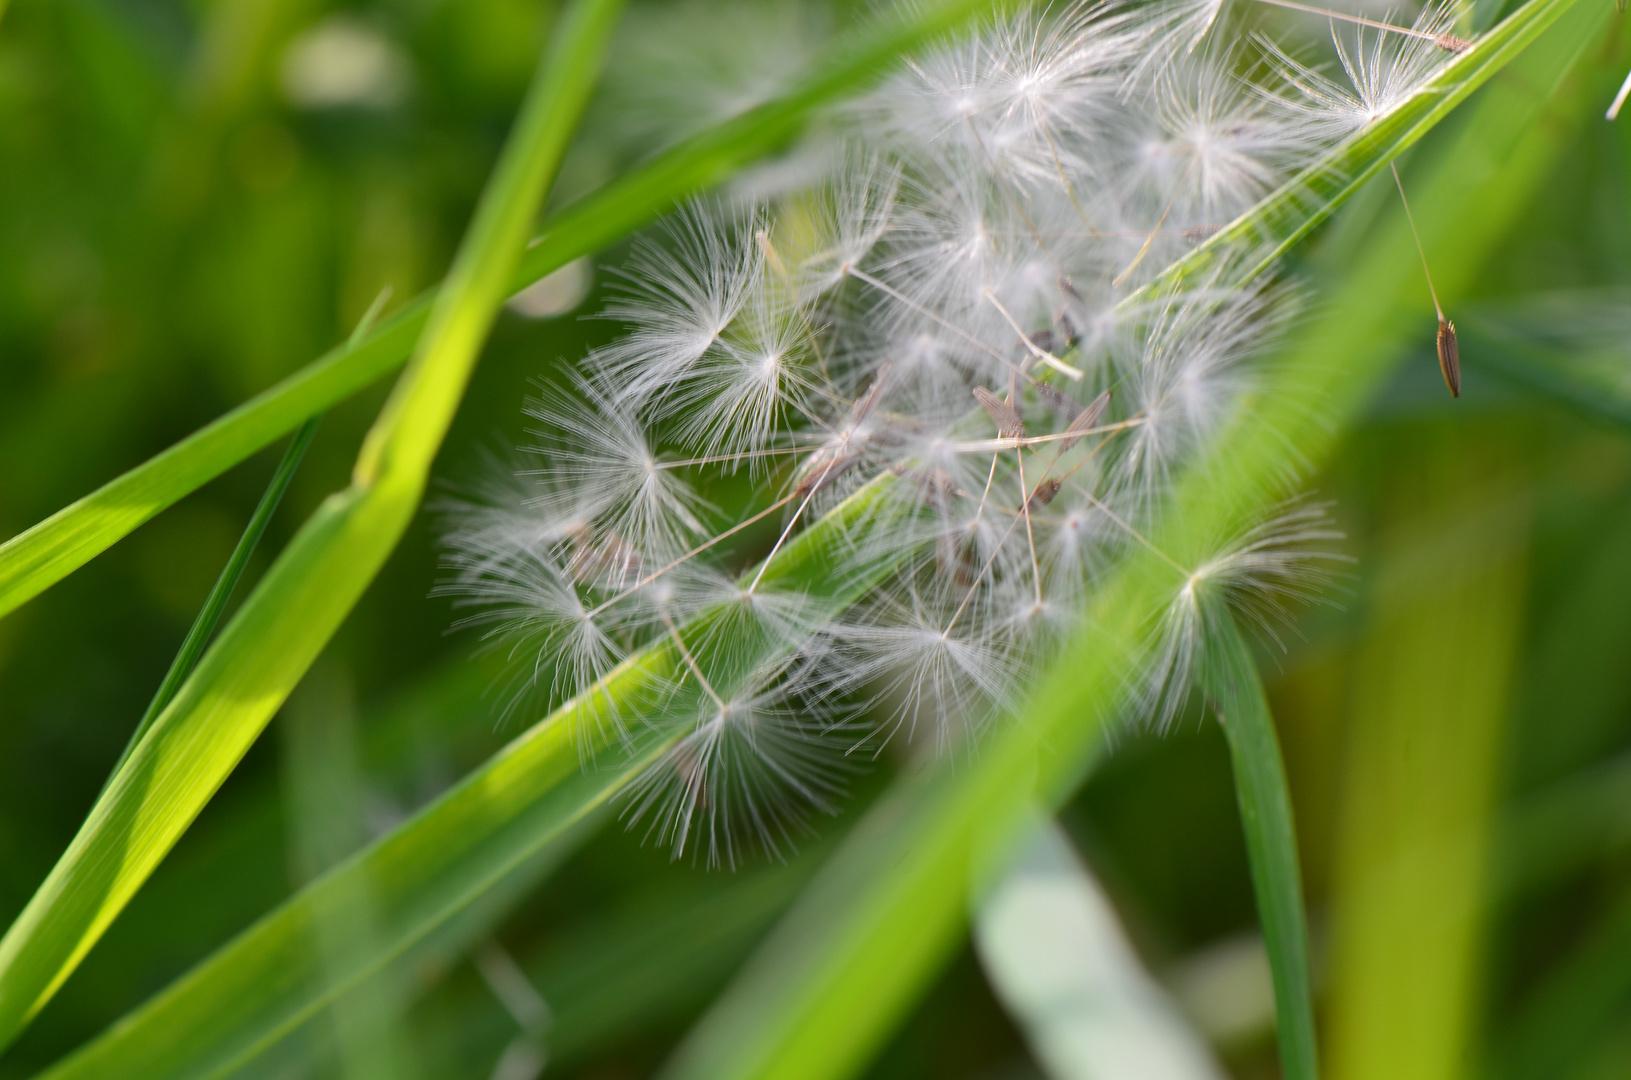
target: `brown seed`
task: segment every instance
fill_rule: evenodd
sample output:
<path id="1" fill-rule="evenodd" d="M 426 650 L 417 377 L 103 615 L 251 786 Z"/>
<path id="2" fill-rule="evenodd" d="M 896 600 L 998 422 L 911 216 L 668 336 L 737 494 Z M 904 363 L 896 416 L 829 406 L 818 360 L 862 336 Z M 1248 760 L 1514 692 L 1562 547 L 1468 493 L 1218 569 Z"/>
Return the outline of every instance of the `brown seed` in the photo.
<path id="1" fill-rule="evenodd" d="M 824 447 L 812 453 L 800 471 L 800 476 L 795 485 L 792 494 L 794 498 L 803 498 L 832 484 L 859 464 L 863 455 L 857 451 L 842 452 L 840 447 Z"/>
<path id="2" fill-rule="evenodd" d="M 1049 407 L 1056 413 L 1062 416 L 1074 416 L 1078 411 L 1078 405 L 1076 401 L 1049 384 L 1039 381 L 1033 384 L 1038 394 Z"/>
<path id="3" fill-rule="evenodd" d="M 1025 435 L 1023 425 L 1018 413 L 1010 403 L 1000 398 L 984 387 L 974 387 L 973 394 L 998 428 L 999 436 L 1003 438 L 1021 438 Z"/>
<path id="4" fill-rule="evenodd" d="M 1208 239 L 1222 230 L 1224 226 L 1217 224 L 1205 224 L 1188 228 L 1183 231 L 1183 238 L 1191 245 L 1196 245 Z"/>
<path id="5" fill-rule="evenodd" d="M 1040 482 L 1027 501 L 1027 509 L 1034 509 L 1049 504 L 1056 496 L 1062 485 L 1062 481 L 1056 477 Z"/>
<path id="6" fill-rule="evenodd" d="M 1085 434 L 1096 426 L 1103 415 L 1110 400 L 1110 391 L 1105 389 L 1086 408 L 1082 410 L 1066 429 L 1067 437 L 1060 443 L 1060 454 L 1068 452 Z"/>
<path id="7" fill-rule="evenodd" d="M 1454 35 L 1446 33 L 1439 36 L 1435 39 L 1435 45 L 1441 50 L 1457 54 L 1463 53 L 1472 47 L 1472 42 Z"/>
<path id="8" fill-rule="evenodd" d="M 1458 340 L 1453 322 L 1440 315 L 1436 340 L 1438 357 L 1445 382 L 1453 397 L 1459 398 L 1460 388 L 1460 373 Z"/>

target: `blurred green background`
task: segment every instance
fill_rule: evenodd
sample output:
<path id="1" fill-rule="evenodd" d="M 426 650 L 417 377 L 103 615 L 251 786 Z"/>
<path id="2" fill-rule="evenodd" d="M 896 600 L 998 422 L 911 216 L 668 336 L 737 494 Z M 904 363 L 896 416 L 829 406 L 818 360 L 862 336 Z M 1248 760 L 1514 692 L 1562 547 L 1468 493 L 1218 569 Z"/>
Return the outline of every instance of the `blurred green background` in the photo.
<path id="1" fill-rule="evenodd" d="M 1264 651 L 1265 672 L 1291 775 L 1315 942 L 1326 1072 L 1335 1079 L 1631 1077 L 1631 123 L 1600 118 L 1631 58 L 1625 21 L 1586 55 L 1545 116 L 1570 145 L 1461 313 L 1466 397 L 1452 403 L 1438 384 L 1426 294 L 1419 346 L 1313 486 L 1346 533 L 1350 571 Z M 310 0 L 14 0 L 0 24 L 0 535 L 12 535 L 285 376 L 345 335 L 383 287 L 405 300 L 439 278 L 490 167 L 554 13 L 537 0 L 396 0 L 345 8 Z M 493 669 L 437 598 L 434 517 L 422 515 L 318 667 L 163 866 L 18 1045 L 0 1058 L 0 1077 L 27 1076 L 104 1028 L 298 887 L 438 792 L 516 733 L 500 723 Z M 479 1078 L 528 1069 L 527 1001 L 500 1000 L 517 963 L 551 1010 L 546 1076 L 639 1077 L 653 1069 L 888 776 L 884 761 L 787 864 L 706 873 L 614 825 L 588 838 L 547 890 L 513 895 L 478 957 L 402 971 L 288 1039 L 240 1075 Z M 259 496 L 281 448 L 273 448 L 170 510 L 0 624 L 0 918 L 10 922 L 73 835 Z M 1129 733 L 1061 820 L 1106 887 L 1139 954 L 1240 1078 L 1275 1075 L 1270 1002 L 1224 740 L 1197 712 L 1165 736 Z M 855 13 L 850 5 L 635 5 L 554 199 L 567 202 L 663 144 L 769 94 Z M 616 330 L 588 313 L 604 275 L 580 267 L 581 307 L 558 295 L 502 316 L 437 470 L 452 485 L 524 437 L 520 405 L 532 379 Z M 963 951 L 871 1069 L 877 1077 L 1019 1078 L 1039 1075 L 970 950 Z M 325 494 L 341 486 L 383 386 L 330 413 L 257 558 L 257 571 Z M 1298 258 L 1313 297 L 1387 190 L 1361 198 Z"/>

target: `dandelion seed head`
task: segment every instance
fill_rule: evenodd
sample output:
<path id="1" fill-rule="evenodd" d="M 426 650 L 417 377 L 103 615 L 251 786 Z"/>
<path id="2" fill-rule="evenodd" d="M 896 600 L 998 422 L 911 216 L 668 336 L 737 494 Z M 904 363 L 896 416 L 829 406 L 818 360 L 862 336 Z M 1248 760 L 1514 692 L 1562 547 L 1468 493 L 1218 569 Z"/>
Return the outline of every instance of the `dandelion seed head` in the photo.
<path id="1" fill-rule="evenodd" d="M 862 103 L 834 118 L 836 144 L 801 154 L 826 162 L 816 174 L 795 169 L 770 202 L 693 201 L 633 244 L 604 313 L 625 332 L 583 358 L 578 378 L 543 388 L 527 409 L 534 431 L 520 466 L 447 510 L 443 593 L 515 666 L 521 710 L 611 695 L 600 680 L 630 657 L 665 673 L 637 702 L 584 710 L 586 744 L 606 746 L 606 724 L 643 771 L 624 801 L 625 818 L 676 854 L 730 866 L 745 848 L 781 853 L 813 815 L 832 809 L 848 764 L 890 745 L 939 754 L 973 749 L 990 725 L 1010 722 L 1027 686 L 1081 626 L 1108 571 L 1140 552 L 1172 569 L 1172 595 L 1137 667 L 1125 673 L 1131 711 L 1160 728 L 1172 722 L 1216 611 L 1235 611 L 1269 632 L 1319 587 L 1333 535 L 1316 512 L 1294 507 L 1203 550 L 1164 551 L 1162 511 L 1176 476 L 1200 463 L 1230 424 L 1249 423 L 1247 392 L 1273 391 L 1262 357 L 1294 308 L 1294 295 L 1227 224 L 1360 129 L 1409 100 L 1445 61 L 1431 40 L 1339 29 L 1324 67 L 1296 60 L 1272 42 L 1222 42 L 1218 2 L 1111 2 L 1023 12 L 921 53 Z M 1163 273 L 1205 241 L 1207 272 Z M 1447 30 L 1447 9 L 1431 7 L 1415 24 L 1423 35 Z"/>

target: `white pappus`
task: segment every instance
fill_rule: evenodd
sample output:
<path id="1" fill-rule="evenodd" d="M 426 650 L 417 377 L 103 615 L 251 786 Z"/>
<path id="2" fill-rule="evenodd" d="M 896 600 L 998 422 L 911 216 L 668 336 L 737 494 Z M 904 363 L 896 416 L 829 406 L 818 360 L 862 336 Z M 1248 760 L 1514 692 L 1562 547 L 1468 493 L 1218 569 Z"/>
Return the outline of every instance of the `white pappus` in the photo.
<path id="1" fill-rule="evenodd" d="M 1160 273 L 1353 132 L 1407 100 L 1451 54 L 1423 37 L 1446 32 L 1445 12 L 1430 8 L 1410 33 L 1341 37 L 1326 75 L 1267 43 L 1222 47 L 1213 6 L 1109 2 L 1016 15 L 919 56 L 839 120 L 845 144 L 823 182 L 756 207 L 694 202 L 636 244 L 605 314 L 628 330 L 527 406 L 538 434 L 524 467 L 450 513 L 443 586 L 514 658 L 529 711 L 590 692 L 626 659 L 660 650 L 661 689 L 630 703 L 602 685 L 614 731 L 599 736 L 645 764 L 626 811 L 676 852 L 729 864 L 748 846 L 780 851 L 814 813 L 832 809 L 851 763 L 893 741 L 953 752 L 1010 714 L 1026 684 L 1077 628 L 1104 570 L 1148 538 L 1174 474 L 1196 457 L 1264 374 L 1253 362 L 1286 318 L 1292 293 L 1241 251 L 1176 287 Z M 1169 719 L 1204 626 L 1197 595 L 1218 588 L 1256 613 L 1302 591 L 1328 533 L 1308 508 L 1286 512 L 1181 570 L 1182 587 L 1129 695 L 1149 718 Z"/>

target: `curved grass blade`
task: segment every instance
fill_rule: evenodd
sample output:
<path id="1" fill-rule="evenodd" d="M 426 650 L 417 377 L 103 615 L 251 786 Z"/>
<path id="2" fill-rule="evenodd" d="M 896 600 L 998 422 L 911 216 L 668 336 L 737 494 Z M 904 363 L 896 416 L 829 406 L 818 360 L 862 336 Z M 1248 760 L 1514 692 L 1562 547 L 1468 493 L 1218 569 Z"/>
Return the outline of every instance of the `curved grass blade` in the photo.
<path id="1" fill-rule="evenodd" d="M 1003 731 L 970 766 L 942 764 L 899 783 L 820 872 L 811 887 L 659 1074 L 667 1080 L 823 1080 L 851 1075 L 865 1063 L 954 948 L 965 925 L 968 881 L 1011 847 L 1025 801 L 1059 806 L 1089 771 L 1140 658 L 1140 645 L 1183 582 L 1168 563 L 1140 548 L 1109 576 L 1087 615 L 1088 631 L 1051 668 L 1020 724 Z M 1284 498 L 1290 456 L 1298 465 L 1319 460 L 1379 382 L 1404 335 L 1400 313 L 1412 309 L 1414 294 L 1403 287 L 1416 254 L 1402 219 L 1376 230 L 1323 318 L 1310 324 L 1279 366 L 1274 387 L 1255 393 L 1216 440 L 1214 452 L 1180 480 L 1162 517 L 1155 545 L 1183 559 L 1205 548 L 1209 537 L 1237 535 L 1243 521 Z M 1520 141 L 1546 97 L 1562 77 L 1609 16 L 1605 8 L 1562 0 L 1531 0 L 1450 69 L 1454 79 L 1485 81 L 1549 24 L 1565 19 L 1522 57 L 1514 79 L 1495 84 L 1430 175 L 1413 183 L 1419 217 L 1433 233 L 1455 234 L 1463 260 L 1439 273 L 1441 294 L 1455 295 L 1518 214 L 1562 150 L 1567 133 L 1547 124 Z M 1356 162 L 1349 175 L 1373 173 L 1383 162 Z"/>
<path id="2" fill-rule="evenodd" d="M 168 449 L 0 545 L 0 617 L 73 572 L 159 512 L 318 413 L 364 388 L 405 362 L 425 326 L 435 293 L 432 289 L 396 311 L 364 338 L 342 345 Z M 940 0 L 925 6 L 911 5 L 837 48 L 798 89 L 693 136 L 627 176 L 576 203 L 545 223 L 511 276 L 507 288 L 511 294 L 653 220 L 690 195 L 717 184 L 740 167 L 788 145 L 820 109 L 862 89 L 900 55 L 993 8 L 990 0 Z"/>
<path id="3" fill-rule="evenodd" d="M 573 841 L 605 811 L 606 806 L 671 745 L 673 735 L 649 741 L 613 768 L 584 772 L 584 750 L 608 751 L 616 743 L 620 716 L 660 699 L 678 716 L 701 694 L 692 681 L 673 691 L 684 661 L 667 639 L 624 664 L 508 745 L 502 752 L 393 832 L 299 893 L 125 1020 L 45 1074 L 53 1080 L 112 1077 L 194 1080 L 224 1076 L 349 990 L 440 932 L 519 866 Z M 883 568 L 857 572 L 851 530 L 861 527 L 885 492 L 886 482 L 874 482 L 786 544 L 766 568 L 761 589 L 797 583 L 814 602 L 846 607 L 873 585 Z M 682 635 L 721 693 L 729 693 L 777 654 L 780 644 L 765 637 L 727 639 L 710 620 L 730 620 L 733 611 L 724 608 L 687 626 Z M 304 946 L 322 912 L 361 885 L 369 889 L 378 953 L 349 956 L 347 970 L 326 969 Z"/>
<path id="4" fill-rule="evenodd" d="M 306 523 L 114 776 L 72 843 L 0 943 L 0 1047 L 10 1042 L 53 994 L 220 785 L 313 661 L 394 547 L 419 503 L 434 458 L 519 260 L 530 225 L 590 92 L 622 0 L 578 0 L 562 14 L 502 155 L 490 179 L 411 361 L 366 439 L 349 489 L 330 497 Z"/>
<path id="5" fill-rule="evenodd" d="M 1038 758 L 1032 736 L 1050 738 L 1041 793 L 1055 802 L 1074 784 L 1098 743 L 1100 721 L 1118 697 L 1149 613 L 1160 609 L 1172 570 L 1164 563 L 1134 558 L 1112 582 L 1099 606 L 1100 629 L 1078 656 L 1082 676 L 1038 701 L 1038 714 L 1049 719 L 1000 741 L 965 775 L 938 768 L 903 783 L 828 868 L 724 1004 L 672 1066 L 677 1076 L 836 1075 L 863 1059 L 957 938 L 972 844 L 978 836 L 1002 837 L 1013 797 L 1036 787 Z M 450 795 L 339 872 L 375 875 L 375 895 L 401 907 L 380 937 L 397 954 L 473 901 L 506 863 L 562 834 L 632 780 L 640 761 L 608 778 L 579 777 L 571 729 L 593 730 L 595 713 L 581 701 L 532 729 Z M 94 1076 L 129 1061 L 134 1075 L 212 1076 L 319 1008 L 334 990 L 286 968 L 278 947 L 321 901 L 322 883 L 281 909 L 105 1036 L 52 1071 L 53 1077 Z M 1287 393 L 1260 401 L 1260 422 L 1231 438 L 1222 476 L 1194 476 L 1181 496 L 1196 512 L 1168 519 L 1191 523 L 1195 534 L 1166 536 L 1172 551 L 1232 524 L 1283 483 L 1286 442 L 1315 454 L 1333 437 L 1311 402 L 1352 409 L 1383 369 L 1364 362 L 1396 329 L 1377 313 L 1374 296 L 1399 304 L 1399 267 L 1415 256 L 1401 227 L 1380 237 L 1355 286 L 1363 302 L 1290 371 Z M 1513 158 L 1513 144 L 1539 103 L 1527 99 L 1528 84 L 1551 85 L 1598 24 L 1595 12 L 1535 54 L 1523 80 L 1497 89 L 1421 201 L 1437 223 L 1460 229 L 1465 247 L 1488 242 L 1512 216 L 1548 159 L 1540 149 Z M 1514 53 L 1503 44 L 1535 32 L 1569 7 L 1570 0 L 1535 0 L 1485 40 L 1493 57 L 1485 68 L 1453 70 L 1482 82 Z M 617 671 L 596 693 L 628 706 L 676 664 L 660 649 Z M 842 601 L 832 576 L 854 549 L 847 542 L 786 577 Z M 1459 171 L 1468 162 L 1506 161 L 1500 183 L 1469 197 Z M 1449 292 L 1471 271 L 1461 266 L 1445 276 Z M 817 525 L 805 537 L 832 537 Z M 183 1046 L 178 1031 L 198 1034 Z"/>
<path id="6" fill-rule="evenodd" d="M 1315 1080 L 1319 1073 L 1307 928 L 1289 787 L 1275 729 L 1255 662 L 1231 615 L 1218 611 L 1207 623 L 1207 654 L 1203 662 L 1202 687 L 1212 699 L 1229 745 L 1237 796 L 1264 941 L 1273 977 L 1276 1024 L 1282 1074 L 1290 1080 Z"/>

